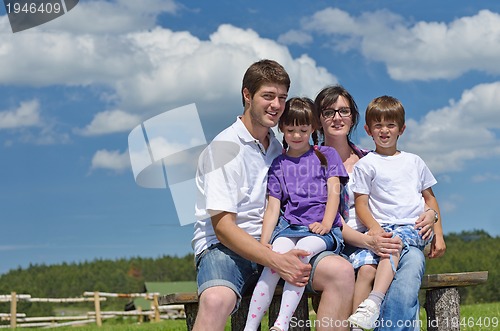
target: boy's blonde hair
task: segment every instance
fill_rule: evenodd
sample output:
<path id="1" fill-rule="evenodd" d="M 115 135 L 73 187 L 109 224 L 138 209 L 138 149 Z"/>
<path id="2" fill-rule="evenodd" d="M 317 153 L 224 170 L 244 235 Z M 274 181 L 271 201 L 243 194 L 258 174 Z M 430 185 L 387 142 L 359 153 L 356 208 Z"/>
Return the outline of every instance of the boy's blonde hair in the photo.
<path id="1" fill-rule="evenodd" d="M 379 122 L 383 120 L 396 122 L 401 129 L 405 124 L 405 111 L 403 106 L 401 102 L 397 99 L 393 97 L 385 95 L 386 96 L 381 96 L 374 99 L 368 104 L 365 115 L 365 121 L 366 125 L 370 126 L 373 122 Z"/>

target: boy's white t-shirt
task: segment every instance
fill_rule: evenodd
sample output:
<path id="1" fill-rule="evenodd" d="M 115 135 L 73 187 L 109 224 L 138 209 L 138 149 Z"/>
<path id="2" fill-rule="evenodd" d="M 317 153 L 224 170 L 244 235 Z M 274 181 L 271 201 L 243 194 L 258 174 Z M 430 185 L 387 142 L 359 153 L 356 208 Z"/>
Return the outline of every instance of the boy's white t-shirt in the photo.
<path id="1" fill-rule="evenodd" d="M 353 183 L 352 190 L 356 193 L 369 195 L 369 207 L 373 216 L 380 224 L 389 225 L 395 224 L 399 225 L 414 224 L 424 209 L 425 202 L 420 192 L 436 184 L 436 180 L 423 160 L 417 155 L 403 151 L 393 156 L 386 156 L 373 152 L 369 153 L 355 164 L 353 171 Z"/>

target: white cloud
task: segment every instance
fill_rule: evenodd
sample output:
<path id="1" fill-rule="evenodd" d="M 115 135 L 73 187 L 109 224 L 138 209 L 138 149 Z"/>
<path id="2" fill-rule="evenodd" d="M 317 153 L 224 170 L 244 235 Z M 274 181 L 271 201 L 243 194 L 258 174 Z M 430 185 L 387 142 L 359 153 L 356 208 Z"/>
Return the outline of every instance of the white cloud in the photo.
<path id="1" fill-rule="evenodd" d="M 410 20 L 386 10 L 364 13 L 356 17 L 339 9 L 329 8 L 313 14 L 313 17 L 302 20 L 302 26 L 306 31 L 334 37 L 331 41 L 333 50 L 343 52 L 354 50 L 359 51 L 368 59 L 385 63 L 388 73 L 393 79 L 402 81 L 415 80 L 450 79 L 458 77 L 467 72 L 476 70 L 496 75 L 500 74 L 500 42 L 500 14 L 487 10 L 482 10 L 473 16 L 458 18 L 451 22 L 418 22 L 411 24 Z"/>
<path id="2" fill-rule="evenodd" d="M 65 31 L 73 33 L 92 34 L 118 34 L 140 30 L 145 30 L 155 27 L 157 15 L 164 13 L 176 14 L 182 7 L 173 0 L 143 0 L 139 1 L 121 0 L 101 1 L 103 0 L 88 0 L 86 1 L 79 1 L 78 5 L 68 13 L 52 21 L 42 25 L 36 29 L 44 31 Z"/>
<path id="3" fill-rule="evenodd" d="M 435 174 L 453 172 L 462 170 L 469 161 L 480 159 L 492 159 L 500 156 L 500 138 L 498 134 L 500 127 L 500 114 L 497 109 L 500 102 L 500 82 L 488 84 L 481 84 L 463 92 L 460 101 L 451 100 L 448 106 L 428 112 L 420 121 L 406 119 L 407 129 L 399 142 L 401 149 L 420 155 Z M 371 139 L 363 138 L 362 145 L 369 146 Z"/>
<path id="4" fill-rule="evenodd" d="M 28 127 L 40 125 L 41 118 L 40 117 L 40 105 L 38 100 L 22 101 L 18 108 L 4 111 L 0 111 L 0 129 L 13 129 L 23 127 Z"/>
<path id="5" fill-rule="evenodd" d="M 313 39 L 311 35 L 309 33 L 305 33 L 304 31 L 295 30 L 291 30 L 279 36 L 278 41 L 279 42 L 284 44 L 289 45 L 295 44 L 303 46 L 312 43 Z"/>
<path id="6" fill-rule="evenodd" d="M 488 172 L 486 173 L 475 175 L 472 177 L 472 182 L 478 183 L 485 182 L 496 181 L 500 181 L 500 175 L 498 174 L 490 173 Z"/>
<path id="7" fill-rule="evenodd" d="M 92 170 L 99 169 L 105 169 L 120 172 L 125 170 L 130 169 L 130 160 L 128 152 L 121 153 L 117 150 L 109 151 L 105 149 L 97 151 L 92 158 L 91 167 Z"/>
<path id="8" fill-rule="evenodd" d="M 109 110 L 96 114 L 93 119 L 92 122 L 83 129 L 76 131 L 85 136 L 90 136 L 129 131 L 134 127 L 140 123 L 140 116 L 131 114 L 125 112 L 121 110 Z"/>
<path id="9" fill-rule="evenodd" d="M 306 95 L 312 97 L 325 85 L 336 83 L 337 79 L 324 68 L 318 66 L 313 59 L 306 55 L 294 59 L 287 47 L 273 40 L 262 38 L 254 30 L 245 30 L 229 25 L 221 25 L 206 41 L 184 31 L 178 32 L 159 27 L 138 32 L 112 33 L 77 32 L 46 29 L 31 29 L 20 34 L 0 33 L 0 83 L 11 85 L 16 84 L 27 86 L 47 86 L 54 85 L 98 87 L 102 98 L 114 103 L 113 106 L 130 113 L 140 113 L 144 116 L 153 115 L 166 110 L 195 102 L 200 105 L 232 97 L 231 101 L 210 111 L 225 114 L 242 104 L 234 104 L 239 101 L 240 87 L 236 82 L 240 82 L 242 75 L 250 63 L 263 58 L 272 58 L 284 65 L 293 80 L 291 95 Z M 95 11 L 93 17 L 105 14 Z M 105 18 L 113 20 L 113 16 Z"/>

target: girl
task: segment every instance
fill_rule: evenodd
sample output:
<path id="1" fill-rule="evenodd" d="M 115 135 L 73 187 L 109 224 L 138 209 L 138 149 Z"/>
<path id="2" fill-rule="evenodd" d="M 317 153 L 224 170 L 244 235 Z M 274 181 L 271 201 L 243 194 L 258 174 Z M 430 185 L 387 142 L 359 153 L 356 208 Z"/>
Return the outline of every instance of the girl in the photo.
<path id="1" fill-rule="evenodd" d="M 341 231 L 341 219 L 338 211 L 341 187 L 348 179 L 347 173 L 337 152 L 331 147 L 317 147 L 317 130 L 320 124 L 315 115 L 313 101 L 307 98 L 292 98 L 286 102 L 284 112 L 279 121 L 279 129 L 284 135 L 284 152 L 273 161 L 268 174 L 268 201 L 263 221 L 262 235 L 260 241 L 274 251 L 284 253 L 295 248 L 307 251 L 311 254 L 301 257 L 305 264 L 315 255 L 325 250 L 330 250 L 338 253 L 344 247 Z M 256 330 L 271 301 L 280 276 L 276 272 L 265 267 L 252 295 L 245 331 Z M 291 319 L 304 291 L 304 287 L 298 287 L 285 282 L 279 316 L 270 330 L 280 331 L 288 330 Z M 309 145 L 311 136 L 315 146 Z"/>

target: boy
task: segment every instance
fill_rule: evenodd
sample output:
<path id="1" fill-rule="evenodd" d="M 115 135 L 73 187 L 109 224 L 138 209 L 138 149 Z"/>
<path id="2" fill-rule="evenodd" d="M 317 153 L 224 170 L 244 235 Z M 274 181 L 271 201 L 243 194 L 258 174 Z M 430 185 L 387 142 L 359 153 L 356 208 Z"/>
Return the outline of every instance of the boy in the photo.
<path id="1" fill-rule="evenodd" d="M 367 155 L 355 164 L 353 174 L 353 190 L 355 194 L 355 208 L 358 217 L 368 229 L 368 234 L 373 235 L 384 231 L 391 232 L 402 240 L 403 248 L 401 252 L 394 254 L 389 258 L 380 258 L 370 251 L 361 249 L 351 256 L 351 262 L 355 268 L 376 268 L 376 273 L 373 289 L 367 298 L 358 307 L 355 313 L 349 317 L 349 321 L 355 325 L 364 329 L 371 329 L 375 327 L 380 311 L 380 306 L 391 283 L 401 255 L 405 253 L 405 247 L 414 246 L 422 250 L 433 238 L 423 240 L 418 234 L 418 230 L 414 229 L 415 222 L 423 211 L 426 205 L 438 206 L 431 187 L 437 182 L 421 158 L 417 155 L 397 150 L 397 140 L 403 133 L 405 129 L 405 111 L 399 100 L 388 96 L 382 96 L 371 101 L 367 108 L 365 118 L 365 129 L 368 135 L 372 137 L 376 146 L 375 151 Z M 439 210 L 434 211 L 437 222 Z M 358 279 L 366 272 L 358 272 Z"/>

